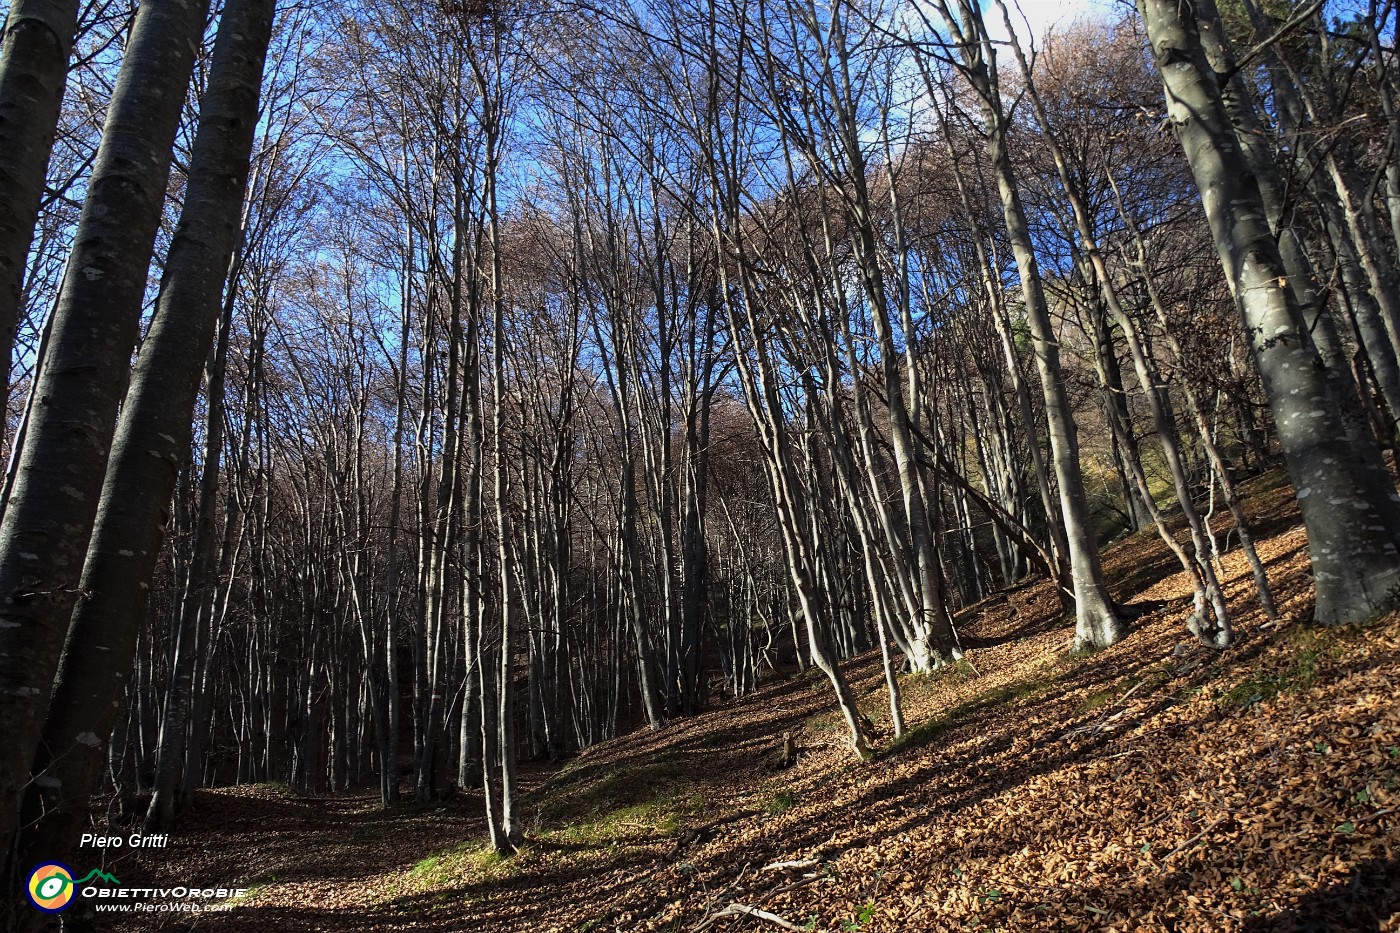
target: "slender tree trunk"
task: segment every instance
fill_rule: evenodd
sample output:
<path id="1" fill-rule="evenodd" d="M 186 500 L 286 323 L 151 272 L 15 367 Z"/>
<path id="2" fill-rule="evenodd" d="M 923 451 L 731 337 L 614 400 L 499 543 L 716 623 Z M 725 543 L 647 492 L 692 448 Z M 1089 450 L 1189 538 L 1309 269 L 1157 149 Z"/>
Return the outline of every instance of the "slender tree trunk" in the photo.
<path id="1" fill-rule="evenodd" d="M 1166 408 L 1164 387 L 1158 385 L 1156 370 L 1147 356 L 1134 316 L 1125 308 L 1096 236 L 1085 193 L 1075 182 L 1035 84 L 1031 68 L 1019 44 L 1004 0 L 995 0 L 1011 35 L 1011 46 L 1021 68 L 1027 95 L 1044 131 L 1066 197 L 1072 209 L 1075 231 L 1088 266 L 1087 274 L 1102 293 L 1103 303 L 1123 332 L 1140 386 L 1146 397 L 1156 433 L 1194 546 L 1194 566 L 1177 544 L 1150 495 L 1127 417 L 1126 403 L 1120 408 L 1124 423 L 1121 428 L 1127 436 L 1124 454 L 1130 458 L 1145 505 L 1170 548 L 1177 553 L 1193 582 L 1196 593 L 1194 610 L 1187 623 L 1188 629 L 1205 643 L 1222 649 L 1230 643 L 1231 631 L 1223 595 L 1214 571 L 1213 550 L 1207 541 L 1204 523 L 1195 507 L 1173 416 Z M 1101 351 L 1115 371 L 1118 365 L 1097 305 L 1092 311 Z M 1122 392 L 1120 377 L 1116 391 Z"/>
<path id="2" fill-rule="evenodd" d="M 989 53 L 991 46 L 979 10 L 967 0 L 957 0 L 962 29 L 958 31 L 966 73 L 976 88 L 989 131 L 988 148 L 994 166 L 1008 236 L 1017 265 L 1044 398 L 1054 468 L 1057 479 L 1075 598 L 1077 648 L 1101 648 L 1120 640 L 1125 632 L 1105 583 L 1087 501 L 1079 459 L 1078 435 L 1060 363 L 1059 342 L 1045 297 L 1031 235 L 1005 137 L 1006 126 L 994 64 Z M 956 22 L 943 0 L 938 1 L 951 28 Z"/>
<path id="3" fill-rule="evenodd" d="M 1002 351 L 1026 437 L 1046 524 L 1046 538 L 1050 546 L 1050 574 L 1056 581 L 1057 593 L 1064 608 L 1069 609 L 1073 588 L 1066 531 L 1051 487 L 1049 471 L 1038 436 L 1029 387 L 1016 352 L 1010 323 L 1006 314 L 997 265 L 989 254 L 987 243 L 993 239 L 986 235 L 978 221 L 971 196 L 959 165 L 958 155 L 954 150 L 947 120 L 939 109 L 938 117 L 960 202 L 969 219 L 978 272 Z M 932 95 L 936 86 L 928 67 L 921 65 L 920 69 L 926 87 Z"/>

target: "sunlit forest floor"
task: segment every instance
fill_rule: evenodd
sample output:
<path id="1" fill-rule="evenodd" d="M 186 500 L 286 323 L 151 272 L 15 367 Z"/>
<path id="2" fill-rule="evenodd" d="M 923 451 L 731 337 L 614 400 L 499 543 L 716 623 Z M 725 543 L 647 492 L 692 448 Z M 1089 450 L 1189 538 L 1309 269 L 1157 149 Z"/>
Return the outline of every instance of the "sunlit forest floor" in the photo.
<path id="1" fill-rule="evenodd" d="M 1118 600 L 1142 613 L 1125 642 L 1091 657 L 1066 654 L 1072 627 L 1045 583 L 997 595 L 960 613 L 969 661 L 935 676 L 902 678 L 909 734 L 893 742 L 877 653 L 853 659 L 847 667 L 865 711 L 883 732 L 877 758 L 858 764 L 847 751 L 827 685 L 810 674 L 767 683 L 757 694 L 655 732 L 642 731 L 593 748 L 555 771 L 526 771 L 527 845 L 504 861 L 485 852 L 479 794 L 462 794 L 445 805 L 382 812 L 366 793 L 311 799 L 268 785 L 206 792 L 168 850 L 124 860 L 125 882 L 240 878 L 253 889 L 231 912 L 203 917 L 198 930 L 695 931 L 806 929 L 826 931 L 1013 930 L 1400 930 L 1400 706 L 1400 615 L 1357 628 L 1326 632 L 1297 624 L 1312 612 L 1304 537 L 1289 489 L 1273 474 L 1244 487 L 1285 625 L 1264 625 L 1244 556 L 1234 549 L 1224 559 L 1238 641 L 1222 654 L 1186 643 L 1190 588 L 1155 533 L 1136 534 L 1106 552 L 1106 566 Z M 796 765 L 781 767 L 781 734 L 792 731 L 800 750 Z M 122 929 L 188 928 L 190 921 L 168 918 Z M 1214 522 L 1223 543 L 1229 519 Z"/>

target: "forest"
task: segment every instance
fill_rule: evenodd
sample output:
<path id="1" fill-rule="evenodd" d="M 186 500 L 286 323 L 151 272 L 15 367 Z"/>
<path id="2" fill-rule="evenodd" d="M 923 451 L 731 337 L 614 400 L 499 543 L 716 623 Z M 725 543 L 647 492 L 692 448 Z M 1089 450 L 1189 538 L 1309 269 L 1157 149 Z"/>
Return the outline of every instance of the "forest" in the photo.
<path id="1" fill-rule="evenodd" d="M 1400 707 L 1400 93 L 1395 0 L 451 0 L 8 0 L 0 43 L 0 351 L 5 363 L 0 512 L 0 927 L 38 929 L 924 930 L 953 929 L 1376 929 L 1400 922 Z M 1042 864 L 974 882 L 947 833 L 915 847 L 863 787 L 919 763 L 900 795 L 968 774 L 1065 781 L 1024 814 L 1018 859 L 1072 845 L 1094 886 L 1120 849 L 1149 861 L 1140 894 L 1096 904 Z M 366 840 L 415 879 L 383 909 L 274 907 L 254 825 L 314 848 L 308 879 Z M 1106 808 L 1153 760 L 1215 762 L 1162 791 L 1191 814 L 1172 837 L 1106 841 L 1050 812 L 1091 789 Z M 1301 800 L 1294 778 L 1328 798 L 1325 835 L 1259 831 L 1309 871 L 1254 883 L 1211 837 L 1246 824 L 1245 809 Z M 896 903 L 883 867 L 875 889 L 841 887 L 856 848 L 811 847 L 859 818 L 865 851 L 907 842 L 906 864 L 935 864 Z M 606 867 L 650 892 L 547 904 L 549 887 Z M 1338 927 L 1305 925 L 1329 880 L 1351 892 Z M 1252 791 L 1208 823 L 1199 787 Z M 1288 775 L 1248 770 L 1296 747 L 1313 756 Z M 1020 835 L 986 825 L 975 857 Z M 104 901 L 126 897 L 148 913 L 103 917 Z M 799 812 L 811 841 L 779 846 Z"/>

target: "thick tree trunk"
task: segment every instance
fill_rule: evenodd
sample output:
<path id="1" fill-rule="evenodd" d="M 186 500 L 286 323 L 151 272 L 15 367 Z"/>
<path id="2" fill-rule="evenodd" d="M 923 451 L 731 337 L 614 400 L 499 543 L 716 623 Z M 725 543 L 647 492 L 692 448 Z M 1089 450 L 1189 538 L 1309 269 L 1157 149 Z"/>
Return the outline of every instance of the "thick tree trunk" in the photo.
<path id="1" fill-rule="evenodd" d="M 1194 0 L 1198 35 L 1205 59 L 1220 84 L 1222 102 L 1244 162 L 1256 182 L 1266 218 L 1276 240 L 1299 317 L 1297 324 L 1301 339 L 1314 345 L 1325 366 L 1325 377 L 1340 411 L 1346 435 L 1352 443 L 1369 442 L 1369 430 L 1359 397 L 1359 387 L 1350 374 L 1349 360 L 1339 339 L 1333 317 L 1321 295 L 1316 272 L 1291 221 L 1290 198 L 1273 151 L 1227 41 L 1215 0 Z M 1305 152 L 1311 144 L 1298 131 L 1304 110 L 1281 63 L 1273 68 L 1273 90 L 1281 123 L 1290 137 L 1288 149 L 1293 153 Z M 1263 452 L 1263 432 L 1254 430 L 1254 414 L 1248 406 L 1241 406 L 1241 420 L 1250 443 L 1246 450 Z M 1258 10 L 1252 0 L 1245 0 L 1244 6 L 1259 27 Z M 1301 165 L 1299 172 L 1314 178 L 1317 171 Z M 1338 305 L 1346 299 L 1338 294 Z"/>
<path id="2" fill-rule="evenodd" d="M 0 411 L 5 410 L 15 334 L 22 308 L 24 279 L 64 91 L 80 5 L 79 0 L 15 0 L 10 7 L 0 48 Z M 0 440 L 6 429 L 0 423 Z"/>
<path id="3" fill-rule="evenodd" d="M 1176 0 L 1137 0 L 1165 88 L 1169 114 L 1196 180 L 1225 273 L 1240 308 L 1253 355 L 1261 374 L 1306 526 L 1317 594 L 1316 617 L 1320 623 L 1358 622 L 1394 604 L 1400 583 L 1400 514 L 1376 450 L 1349 442 L 1316 353 L 1299 331 L 1300 317 L 1255 179 L 1237 143 L 1214 72 L 1204 58 L 1194 16 Z"/>
<path id="4" fill-rule="evenodd" d="M 154 567 L 159 555 L 178 465 L 190 443 L 191 414 L 221 306 L 220 296 L 239 229 L 264 60 L 270 36 L 275 0 L 229 0 L 222 20 L 194 149 L 184 210 L 168 255 L 154 319 L 142 349 L 120 419 L 68 639 L 35 770 L 45 818 L 25 831 L 25 851 L 53 854 L 64 851 L 86 813 L 87 797 L 101 768 L 101 752 L 125 686 Z M 202 25 L 202 11 L 194 9 L 195 21 L 184 26 Z"/>
<path id="5" fill-rule="evenodd" d="M 166 190 L 172 146 L 207 9 L 205 0 L 150 0 L 140 6 L 113 95 L 62 289 L 54 312 L 52 337 L 34 394 L 35 403 L 0 535 L 0 680 L 0 747 L 10 750 L 0 763 L 0 845 L 8 845 L 14 832 L 20 791 L 27 781 L 73 606 L 80 592 L 83 564 L 137 332 L 148 267 Z M 182 447 L 160 442 L 162 468 L 173 472 Z M 195 353 L 195 374 L 205 355 Z"/>

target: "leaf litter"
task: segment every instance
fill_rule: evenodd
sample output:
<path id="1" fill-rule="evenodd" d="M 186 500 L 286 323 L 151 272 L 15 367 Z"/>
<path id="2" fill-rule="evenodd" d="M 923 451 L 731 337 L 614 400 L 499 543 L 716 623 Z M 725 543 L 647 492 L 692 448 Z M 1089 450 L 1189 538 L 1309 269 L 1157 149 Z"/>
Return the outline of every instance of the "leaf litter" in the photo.
<path id="1" fill-rule="evenodd" d="M 1259 610 L 1248 566 L 1238 549 L 1223 554 L 1221 572 L 1236 629 L 1236 644 L 1221 653 L 1187 642 L 1190 587 L 1153 533 L 1134 535 L 1104 553 L 1113 591 L 1136 617 L 1125 641 L 1088 657 L 1066 652 L 1072 625 L 1046 582 L 999 593 L 958 613 L 969 662 L 931 675 L 903 677 L 906 736 L 892 738 L 877 653 L 859 656 L 844 666 L 880 736 L 875 759 L 857 763 L 849 752 L 825 684 L 809 672 L 766 684 L 754 696 L 592 747 L 561 767 L 523 766 L 527 841 L 519 854 L 502 860 L 484 849 L 480 794 L 462 793 L 447 803 L 382 810 L 365 792 L 307 798 L 268 784 L 204 791 L 170 847 L 120 858 L 127 884 L 182 880 L 237 882 L 251 889 L 231 910 L 195 919 L 145 914 L 114 930 L 270 930 L 699 931 L 1143 930 L 1147 931 L 1400 930 L 1400 707 L 1400 613 L 1360 626 L 1325 631 L 1303 624 L 1313 611 L 1305 539 L 1288 487 L 1267 476 L 1245 488 L 1283 623 L 1270 626 Z M 785 731 L 797 736 L 797 762 L 784 768 L 780 751 Z"/>

